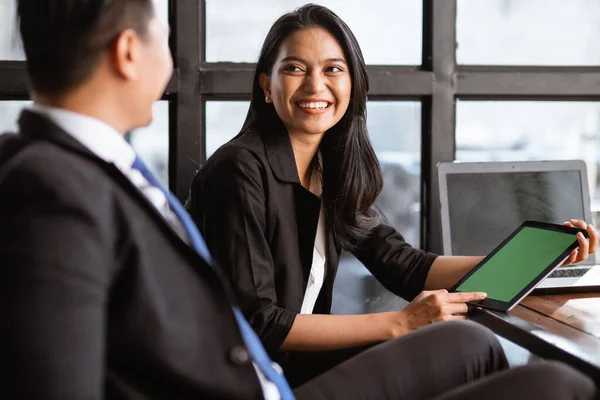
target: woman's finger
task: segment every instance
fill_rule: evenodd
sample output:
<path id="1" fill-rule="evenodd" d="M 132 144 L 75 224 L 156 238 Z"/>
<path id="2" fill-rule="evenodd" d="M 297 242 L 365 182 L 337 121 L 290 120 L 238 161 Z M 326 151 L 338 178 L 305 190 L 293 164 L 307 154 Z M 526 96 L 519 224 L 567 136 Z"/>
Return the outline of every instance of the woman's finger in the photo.
<path id="1" fill-rule="evenodd" d="M 578 250 L 576 249 L 574 250 L 573 250 L 567 259 L 562 265 L 563 266 L 567 266 L 573 264 L 577 258 L 577 256 Z"/>
<path id="2" fill-rule="evenodd" d="M 447 315 L 443 317 L 443 320 L 446 321 L 458 320 L 462 320 L 466 319 L 466 315 Z"/>
<path id="3" fill-rule="evenodd" d="M 589 224 L 588 225 L 588 229 L 587 229 L 589 236 L 589 254 L 593 254 L 596 252 L 598 244 L 599 239 L 599 235 L 597 231 L 593 225 Z"/>
<path id="4" fill-rule="evenodd" d="M 587 260 L 589 253 L 589 245 L 588 241 L 585 237 L 581 232 L 577 232 L 578 243 L 579 241 L 578 255 L 575 262 L 579 262 Z"/>
<path id="5" fill-rule="evenodd" d="M 571 222 L 573 225 L 575 227 L 586 230 L 587 228 L 587 223 L 584 221 L 582 220 L 572 219 L 568 222 Z"/>
<path id="6" fill-rule="evenodd" d="M 466 314 L 468 311 L 468 307 L 466 303 L 449 303 L 443 307 L 443 312 L 445 314 L 453 315 L 458 314 Z"/>

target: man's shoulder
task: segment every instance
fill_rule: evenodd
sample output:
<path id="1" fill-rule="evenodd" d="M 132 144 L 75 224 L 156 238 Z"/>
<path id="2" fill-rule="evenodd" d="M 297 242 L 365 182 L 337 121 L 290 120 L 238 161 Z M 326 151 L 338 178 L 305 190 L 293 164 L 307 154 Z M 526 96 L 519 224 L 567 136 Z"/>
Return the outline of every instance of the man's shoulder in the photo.
<path id="1" fill-rule="evenodd" d="M 27 139 L 22 136 L 15 133 L 5 132 L 0 135 L 0 166 L 6 163 L 22 149 L 27 145 Z"/>
<path id="2" fill-rule="evenodd" d="M 10 197 L 10 193 L 53 195 L 57 199 L 83 200 L 97 198 L 110 185 L 110 181 L 102 176 L 100 165 L 101 161 L 83 156 L 46 141 L 29 141 L 21 144 L 8 160 L 0 165 L 0 187 L 2 192 Z M 4 145 L 0 145 L 0 152 L 9 150 L 6 146 L 16 145 L 14 141 L 9 145 L 7 141 Z"/>

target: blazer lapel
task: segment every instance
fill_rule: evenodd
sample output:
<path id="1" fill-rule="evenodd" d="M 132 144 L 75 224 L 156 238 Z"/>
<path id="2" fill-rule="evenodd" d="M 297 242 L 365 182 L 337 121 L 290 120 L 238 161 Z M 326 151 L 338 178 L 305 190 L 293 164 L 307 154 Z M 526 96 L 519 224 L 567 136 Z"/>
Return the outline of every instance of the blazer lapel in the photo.
<path id="1" fill-rule="evenodd" d="M 274 176 L 279 180 L 293 186 L 294 203 L 298 236 L 298 245 L 303 271 L 303 286 L 306 291 L 310 272 L 312 267 L 313 253 L 321 205 L 321 199 L 303 187 L 300 182 L 292 146 L 288 135 L 284 128 L 262 133 L 262 139 L 265 145 L 265 152 Z"/>

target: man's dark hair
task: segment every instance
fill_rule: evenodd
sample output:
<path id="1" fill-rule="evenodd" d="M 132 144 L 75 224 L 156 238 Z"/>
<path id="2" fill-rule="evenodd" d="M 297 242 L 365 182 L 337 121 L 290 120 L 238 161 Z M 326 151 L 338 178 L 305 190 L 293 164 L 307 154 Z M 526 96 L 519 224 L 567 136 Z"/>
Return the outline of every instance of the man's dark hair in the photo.
<path id="1" fill-rule="evenodd" d="M 153 0 L 18 0 L 17 17 L 21 36 L 27 60 L 27 66 L 32 88 L 35 92 L 43 94 L 60 94 L 82 83 L 92 74 L 103 52 L 118 36 L 124 29 L 132 28 L 141 36 L 145 38 L 148 21 L 153 17 L 154 9 Z"/>

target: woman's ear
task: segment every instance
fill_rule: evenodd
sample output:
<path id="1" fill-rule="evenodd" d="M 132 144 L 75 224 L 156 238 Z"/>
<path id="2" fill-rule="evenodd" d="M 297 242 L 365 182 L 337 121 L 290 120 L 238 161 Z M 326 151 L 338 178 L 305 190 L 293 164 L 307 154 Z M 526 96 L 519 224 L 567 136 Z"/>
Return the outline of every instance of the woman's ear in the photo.
<path id="1" fill-rule="evenodd" d="M 267 103 L 271 103 L 272 101 L 271 97 L 270 84 L 270 76 L 263 72 L 263 73 L 260 74 L 259 79 L 259 83 L 264 92 L 265 98 L 265 102 Z"/>

